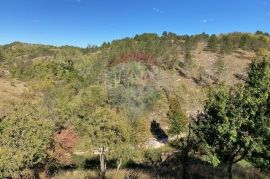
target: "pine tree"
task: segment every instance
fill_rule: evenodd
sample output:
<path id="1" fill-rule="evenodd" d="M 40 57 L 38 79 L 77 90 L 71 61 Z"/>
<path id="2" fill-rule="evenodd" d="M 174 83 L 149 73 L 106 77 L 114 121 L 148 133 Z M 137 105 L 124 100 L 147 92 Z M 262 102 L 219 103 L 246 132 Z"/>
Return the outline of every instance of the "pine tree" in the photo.
<path id="1" fill-rule="evenodd" d="M 180 99 L 178 96 L 172 97 L 174 98 L 169 99 L 169 105 L 170 103 L 169 109 L 169 113 L 168 111 L 167 116 L 169 120 L 169 133 L 173 135 L 179 135 L 184 132 L 188 122 L 188 118 L 185 112 L 182 108 L 181 101 L 180 103 Z"/>

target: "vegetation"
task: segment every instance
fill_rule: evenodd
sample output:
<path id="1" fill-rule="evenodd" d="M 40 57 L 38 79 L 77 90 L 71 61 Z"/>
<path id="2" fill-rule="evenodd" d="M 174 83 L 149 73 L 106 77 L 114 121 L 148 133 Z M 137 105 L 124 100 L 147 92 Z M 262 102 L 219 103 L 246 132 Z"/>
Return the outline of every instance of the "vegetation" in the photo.
<path id="1" fill-rule="evenodd" d="M 176 96 L 171 99 L 170 98 L 169 105 L 169 110 L 167 114 L 167 116 L 169 120 L 169 133 L 173 135 L 179 135 L 184 132 L 188 122 L 188 118 L 186 114 L 183 110 L 181 106 L 180 99 L 180 98 Z"/>
<path id="2" fill-rule="evenodd" d="M 217 52 L 218 48 L 218 37 L 217 39 L 216 35 L 211 35 L 208 41 L 208 48 L 213 52 Z"/>
<path id="3" fill-rule="evenodd" d="M 269 92 L 270 88 L 269 84 L 270 80 L 270 64 L 264 60 L 261 62 L 257 62 L 253 61 L 250 66 L 248 74 L 248 80 L 246 86 L 248 93 L 248 100 L 244 101 L 247 107 L 247 114 L 245 114 L 249 119 L 249 123 L 247 127 L 251 132 L 255 138 L 254 149 L 252 155 L 254 157 L 250 157 L 251 160 L 255 162 L 256 165 L 264 169 L 268 169 L 270 160 L 269 155 L 269 142 L 267 141 L 269 138 L 269 131 L 270 127 L 269 118 L 269 98 L 270 100 Z"/>
<path id="4" fill-rule="evenodd" d="M 223 75 L 225 71 L 225 66 L 224 59 L 220 58 L 218 58 L 214 65 L 214 70 L 215 74 L 219 77 Z"/>
<path id="5" fill-rule="evenodd" d="M 246 158 L 250 154 L 260 152 L 265 154 L 265 150 L 268 146 L 268 142 L 264 142 L 268 135 L 263 132 L 269 129 L 269 118 L 266 111 L 269 107 L 267 101 L 268 101 L 270 76 L 269 65 L 264 59 L 262 62 L 253 61 L 249 67 L 248 78 L 245 86 L 238 86 L 227 89 L 223 84 L 209 93 L 208 101 L 206 103 L 204 111 L 199 115 L 195 132 L 205 145 L 205 148 L 209 149 L 208 154 L 208 159 L 213 165 L 217 165 L 221 162 L 228 164 L 228 171 L 230 174 L 230 178 L 232 178 L 232 165 Z M 264 163 L 268 163 L 267 158 L 265 158 L 260 162 Z"/>
<path id="6" fill-rule="evenodd" d="M 111 175 L 111 170 L 116 169 L 113 175 L 120 175 L 124 178 L 135 178 L 141 176 L 136 171 L 141 171 L 146 178 L 209 177 L 240 176 L 235 170 L 244 171 L 249 166 L 255 177 L 268 176 L 270 161 L 270 129 L 270 95 L 269 34 L 259 31 L 255 33 L 231 33 L 210 36 L 204 33 L 190 36 L 165 32 L 161 35 L 149 33 L 105 43 L 99 47 L 94 45 L 83 48 L 69 46 L 57 47 L 16 42 L 6 45 L 0 46 L 0 96 L 2 100 L 0 104 L 0 178 L 33 178 L 69 176 L 77 171 L 69 171 L 66 175 L 61 173 L 63 169 L 75 170 L 93 176 L 93 170 L 102 175 Z M 252 175 L 246 171 L 242 176 Z M 121 170 L 126 170 L 124 175 Z"/>
<path id="7" fill-rule="evenodd" d="M 43 119 L 35 107 L 28 104 L 23 103 L 14 106 L 12 110 L 7 114 L 7 116 L 1 119 L 1 138 L 0 143 L 1 147 L 0 154 L 1 167 L 0 174 L 1 178 L 9 177 L 18 178 L 26 176 L 29 177 L 37 175 L 39 171 L 40 172 L 45 169 L 46 165 L 49 160 L 49 154 L 48 152 L 52 144 L 53 128 L 53 122 Z"/>

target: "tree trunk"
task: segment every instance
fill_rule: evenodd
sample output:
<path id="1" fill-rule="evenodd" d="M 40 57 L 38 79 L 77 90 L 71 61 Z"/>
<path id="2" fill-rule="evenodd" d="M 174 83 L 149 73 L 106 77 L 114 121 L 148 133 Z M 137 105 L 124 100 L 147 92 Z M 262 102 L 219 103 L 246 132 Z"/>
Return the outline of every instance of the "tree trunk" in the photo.
<path id="1" fill-rule="evenodd" d="M 100 179 L 105 179 L 106 177 L 105 178 L 106 170 L 106 166 L 104 152 L 105 152 L 104 149 L 105 151 L 104 147 L 101 147 L 100 150 Z"/>
<path id="2" fill-rule="evenodd" d="M 188 178 L 187 171 L 187 163 L 185 162 L 183 162 L 182 173 L 182 177 L 183 179 L 187 179 Z"/>
<path id="3" fill-rule="evenodd" d="M 187 170 L 188 166 L 188 160 L 190 149 L 190 145 L 191 129 L 191 123 L 189 123 L 188 136 L 186 142 L 186 146 L 184 150 L 184 151 L 183 155 L 184 153 L 182 164 L 182 178 L 184 179 L 188 178 Z"/>
<path id="4" fill-rule="evenodd" d="M 119 171 L 122 164 L 122 160 L 120 160 L 117 166 L 117 173 Z"/>
<path id="5" fill-rule="evenodd" d="M 232 170 L 233 162 L 230 162 L 228 165 L 228 179 L 233 179 Z"/>

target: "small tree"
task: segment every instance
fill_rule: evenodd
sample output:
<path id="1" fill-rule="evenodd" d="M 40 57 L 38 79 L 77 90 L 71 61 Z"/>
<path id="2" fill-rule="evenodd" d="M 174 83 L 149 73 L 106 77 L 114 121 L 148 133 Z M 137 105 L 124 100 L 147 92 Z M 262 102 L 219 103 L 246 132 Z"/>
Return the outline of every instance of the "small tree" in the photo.
<path id="1" fill-rule="evenodd" d="M 100 159 L 100 177 L 101 179 L 105 179 L 106 177 L 106 169 L 105 154 L 105 147 L 101 146 L 103 147 L 100 147 L 99 151 L 100 155 L 99 153 Z"/>
<path id="2" fill-rule="evenodd" d="M 169 99 L 169 105 L 170 103 L 169 109 L 169 113 L 168 111 L 167 116 L 169 120 L 169 133 L 172 135 L 176 135 L 176 143 L 175 147 L 176 147 L 181 150 L 182 150 L 182 155 L 181 159 L 182 165 L 182 177 L 187 179 L 188 175 L 187 177 L 188 160 L 190 151 L 197 145 L 193 135 L 192 124 L 189 120 L 186 113 L 182 108 L 181 102 L 179 96 L 174 96 L 173 98 Z M 187 133 L 187 136 L 183 136 L 180 141 L 178 137 L 180 134 L 184 134 Z"/>
<path id="3" fill-rule="evenodd" d="M 191 52 L 188 50 L 186 50 L 184 60 L 184 66 L 187 70 L 188 69 L 192 68 L 192 64 L 193 65 Z"/>
<path id="4" fill-rule="evenodd" d="M 102 178 L 106 172 L 106 160 L 115 160 L 120 167 L 126 161 L 128 157 L 123 150 L 125 149 L 126 151 L 130 149 L 132 145 L 132 140 L 136 139 L 131 139 L 132 129 L 127 119 L 124 115 L 112 109 L 108 108 L 97 108 L 89 115 L 89 119 L 85 119 L 85 120 L 82 126 L 79 126 L 81 131 L 84 131 L 84 135 L 87 135 L 90 143 L 91 150 L 97 149 L 97 147 L 100 151 L 101 173 L 100 173 Z M 131 157 L 133 151 L 130 150 L 130 154 L 129 157 Z M 126 155 L 120 155 L 124 153 Z"/>
<path id="5" fill-rule="evenodd" d="M 169 133 L 173 135 L 179 135 L 184 132 L 187 126 L 188 120 L 188 118 L 185 111 L 182 108 L 181 102 L 179 97 L 178 96 L 172 97 L 174 98 L 169 99 L 169 110 L 167 114 L 167 116 L 169 120 Z"/>
<path id="6" fill-rule="evenodd" d="M 240 39 L 239 46 L 241 48 L 245 50 L 249 50 L 252 46 L 252 37 L 248 34 L 243 34 Z"/>
<path id="7" fill-rule="evenodd" d="M 231 39 L 229 35 L 226 35 L 222 37 L 221 41 L 221 45 L 220 50 L 223 55 L 231 53 L 231 52 L 233 48 L 233 44 Z"/>
<path id="8" fill-rule="evenodd" d="M 214 64 L 214 69 L 215 73 L 219 78 L 222 74 L 223 76 L 223 74 L 225 70 L 225 66 L 224 59 L 222 58 L 218 58 L 216 62 Z"/>
<path id="9" fill-rule="evenodd" d="M 218 40 L 216 36 L 217 35 L 211 35 L 208 41 L 208 47 L 210 51 L 214 52 L 214 53 L 218 51 Z"/>

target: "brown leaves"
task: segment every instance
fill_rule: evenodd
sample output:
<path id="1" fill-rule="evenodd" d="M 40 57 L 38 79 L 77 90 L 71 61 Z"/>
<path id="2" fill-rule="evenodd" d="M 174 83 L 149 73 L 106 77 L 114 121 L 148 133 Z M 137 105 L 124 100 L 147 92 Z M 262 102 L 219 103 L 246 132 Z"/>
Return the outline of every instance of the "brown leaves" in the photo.
<path id="1" fill-rule="evenodd" d="M 64 149 L 69 152 L 73 152 L 72 151 L 77 143 L 79 138 L 78 134 L 72 129 L 64 129 L 59 132 L 60 133 L 55 134 L 54 139 L 55 144 L 59 145 L 60 146 Z"/>
<path id="2" fill-rule="evenodd" d="M 136 51 L 132 51 L 125 53 L 121 54 L 118 58 L 113 61 L 112 65 L 115 65 L 125 63 L 132 61 L 135 61 L 140 62 L 144 64 L 151 65 L 158 65 L 158 61 L 151 55 L 144 52 Z"/>
<path id="3" fill-rule="evenodd" d="M 51 156 L 58 161 L 63 164 L 68 164 L 71 162 L 70 157 L 77 143 L 78 143 L 79 138 L 78 134 L 72 129 L 68 128 L 67 129 L 63 129 L 54 135 L 54 140 L 53 149 L 51 152 Z"/>

